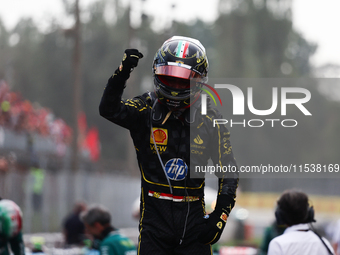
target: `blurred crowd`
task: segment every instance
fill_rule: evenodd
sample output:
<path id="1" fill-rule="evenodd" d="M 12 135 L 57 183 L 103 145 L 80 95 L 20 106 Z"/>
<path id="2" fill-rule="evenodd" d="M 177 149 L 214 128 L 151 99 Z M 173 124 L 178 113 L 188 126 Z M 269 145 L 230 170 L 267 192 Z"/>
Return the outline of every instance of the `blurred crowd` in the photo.
<path id="1" fill-rule="evenodd" d="M 19 133 L 23 133 L 31 135 L 36 134 L 44 138 L 48 138 L 52 140 L 59 156 L 63 156 L 66 154 L 67 148 L 72 142 L 72 130 L 63 119 L 57 118 L 50 109 L 41 106 L 37 103 L 32 103 L 28 100 L 23 98 L 20 93 L 12 91 L 8 85 L 4 80 L 0 80 L 0 126 L 4 127 L 12 131 Z M 89 158 L 93 161 L 97 161 L 100 156 L 100 149 L 99 134 L 97 128 L 95 127 L 88 128 L 87 126 L 85 113 L 81 113 L 78 117 L 79 130 L 80 134 L 78 140 L 84 158 Z"/>
<path id="2" fill-rule="evenodd" d="M 56 118 L 50 110 L 36 103 L 32 103 L 22 97 L 19 93 L 11 91 L 6 81 L 0 80 L 0 105 L 1 109 L 0 114 L 0 125 L 16 132 L 26 132 L 35 133 L 45 137 L 50 137 L 58 145 L 65 145 L 70 144 L 72 135 L 72 130 L 62 119 Z"/>

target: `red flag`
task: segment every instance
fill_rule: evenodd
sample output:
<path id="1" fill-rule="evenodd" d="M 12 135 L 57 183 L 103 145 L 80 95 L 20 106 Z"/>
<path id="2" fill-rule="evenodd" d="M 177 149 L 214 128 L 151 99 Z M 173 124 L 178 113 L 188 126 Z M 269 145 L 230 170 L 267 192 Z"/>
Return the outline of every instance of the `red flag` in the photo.
<path id="1" fill-rule="evenodd" d="M 85 143 L 90 153 L 91 160 L 95 161 L 99 161 L 98 160 L 100 156 L 100 149 L 99 134 L 98 130 L 95 126 L 88 131 L 86 138 Z"/>

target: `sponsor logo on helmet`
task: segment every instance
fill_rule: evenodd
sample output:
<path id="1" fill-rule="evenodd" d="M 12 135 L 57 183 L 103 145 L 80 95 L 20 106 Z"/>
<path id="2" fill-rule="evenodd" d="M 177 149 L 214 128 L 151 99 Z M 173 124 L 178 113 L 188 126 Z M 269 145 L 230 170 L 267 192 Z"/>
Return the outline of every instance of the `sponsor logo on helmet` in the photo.
<path id="1" fill-rule="evenodd" d="M 178 158 L 173 158 L 175 159 L 170 159 L 170 160 L 166 162 L 165 167 L 166 172 L 168 176 L 171 180 L 179 181 L 185 179 L 186 175 L 187 175 L 188 167 L 184 161 L 182 159 Z"/>

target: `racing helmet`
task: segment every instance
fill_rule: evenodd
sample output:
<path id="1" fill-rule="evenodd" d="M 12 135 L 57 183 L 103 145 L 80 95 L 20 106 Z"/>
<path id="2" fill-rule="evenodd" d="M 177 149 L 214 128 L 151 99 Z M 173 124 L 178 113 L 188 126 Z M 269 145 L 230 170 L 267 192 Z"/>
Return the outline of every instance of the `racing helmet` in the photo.
<path id="1" fill-rule="evenodd" d="M 22 212 L 19 206 L 11 200 L 3 199 L 4 200 L 0 200 L 0 235 L 1 235 L 7 238 L 11 238 L 17 235 L 22 229 Z"/>
<path id="2" fill-rule="evenodd" d="M 171 110 L 189 107 L 191 103 L 199 97 L 201 91 L 202 83 L 207 82 L 207 77 L 209 65 L 204 46 L 197 40 L 192 38 L 180 36 L 174 36 L 164 42 L 160 49 L 156 52 L 153 63 L 154 86 L 156 95 L 159 101 L 167 106 Z"/>

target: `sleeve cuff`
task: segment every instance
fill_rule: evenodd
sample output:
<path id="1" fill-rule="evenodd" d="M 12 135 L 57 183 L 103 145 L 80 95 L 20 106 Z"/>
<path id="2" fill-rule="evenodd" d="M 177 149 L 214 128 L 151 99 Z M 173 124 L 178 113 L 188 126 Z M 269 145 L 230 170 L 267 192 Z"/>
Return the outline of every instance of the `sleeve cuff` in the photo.
<path id="1" fill-rule="evenodd" d="M 232 197 L 228 195 L 222 194 L 224 195 L 218 195 L 216 205 L 216 209 L 219 208 L 224 209 L 224 211 L 226 211 L 228 215 L 228 217 L 235 204 L 235 199 Z"/>

